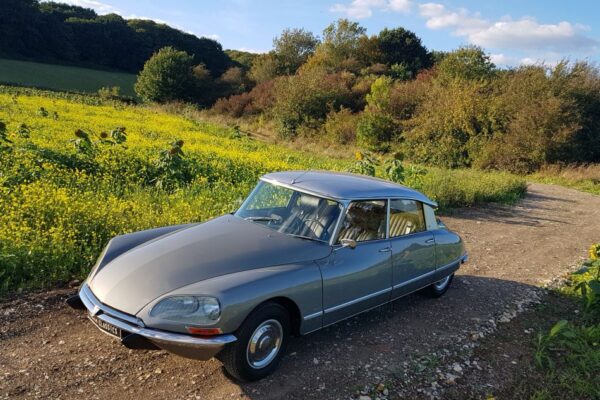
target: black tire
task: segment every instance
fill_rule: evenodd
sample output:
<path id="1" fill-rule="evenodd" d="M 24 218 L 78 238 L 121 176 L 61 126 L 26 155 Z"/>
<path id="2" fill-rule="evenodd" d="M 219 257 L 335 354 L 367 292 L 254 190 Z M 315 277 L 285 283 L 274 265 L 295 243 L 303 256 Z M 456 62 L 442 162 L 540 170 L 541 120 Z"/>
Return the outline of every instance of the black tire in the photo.
<path id="1" fill-rule="evenodd" d="M 277 367 L 281 358 L 285 352 L 290 336 L 291 325 L 288 311 L 281 305 L 273 302 L 269 302 L 260 306 L 250 314 L 236 333 L 238 340 L 224 348 L 221 352 L 217 354 L 217 358 L 222 362 L 227 372 L 234 378 L 241 381 L 254 381 L 262 379 L 272 373 Z M 248 345 L 251 338 L 255 331 L 260 325 L 269 320 L 274 320 L 278 321 L 282 329 L 282 338 L 279 350 L 274 358 L 266 366 L 259 368 L 254 367 L 248 362 L 247 351 Z"/>
<path id="2" fill-rule="evenodd" d="M 454 274 L 452 274 L 447 278 L 449 278 L 448 280 L 443 287 L 440 287 L 438 282 L 435 283 L 426 288 L 426 293 L 431 297 L 436 298 L 440 297 L 445 294 L 448 289 L 450 286 L 453 280 Z"/>

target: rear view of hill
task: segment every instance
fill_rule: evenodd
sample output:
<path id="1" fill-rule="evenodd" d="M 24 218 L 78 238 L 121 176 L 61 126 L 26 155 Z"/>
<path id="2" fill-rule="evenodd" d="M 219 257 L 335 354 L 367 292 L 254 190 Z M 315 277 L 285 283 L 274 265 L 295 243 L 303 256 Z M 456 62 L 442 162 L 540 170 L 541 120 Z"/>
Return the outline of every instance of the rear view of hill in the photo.
<path id="1" fill-rule="evenodd" d="M 36 0 L 1 0 L 0 5 L 0 57 L 22 59 L 44 62 L 65 63 L 78 66 L 107 68 L 137 73 L 151 55 L 162 47 L 169 46 L 185 51 L 194 56 L 194 64 L 204 64 L 214 77 L 219 76 L 226 70 L 231 62 L 218 42 L 207 38 L 201 38 L 153 21 L 134 19 L 127 20 L 116 14 L 98 15 L 91 9 L 51 2 L 40 3 Z"/>

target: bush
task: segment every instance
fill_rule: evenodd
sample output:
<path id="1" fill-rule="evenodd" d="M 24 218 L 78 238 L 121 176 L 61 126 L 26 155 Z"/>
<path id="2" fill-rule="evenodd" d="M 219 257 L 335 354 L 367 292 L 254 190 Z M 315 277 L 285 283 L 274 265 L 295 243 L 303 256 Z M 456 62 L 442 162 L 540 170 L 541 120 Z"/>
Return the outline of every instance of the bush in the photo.
<path id="1" fill-rule="evenodd" d="M 326 139 L 334 143 L 347 144 L 355 142 L 358 122 L 359 117 L 346 108 L 342 108 L 337 112 L 333 111 L 327 114 L 327 118 L 323 127 Z"/>
<path id="2" fill-rule="evenodd" d="M 221 114 L 225 114 L 234 117 L 240 117 L 244 115 L 253 115 L 260 114 L 271 108 L 274 102 L 273 89 L 275 81 L 271 80 L 258 84 L 249 92 L 231 96 L 227 98 L 220 98 L 213 106 L 212 111 Z"/>
<path id="3" fill-rule="evenodd" d="M 294 137 L 298 128 L 303 124 L 310 121 L 320 123 L 324 121 L 328 112 L 332 110 L 337 111 L 343 106 L 349 106 L 352 102 L 352 94 L 351 89 L 354 78 L 353 74 L 329 74 L 318 70 L 314 70 L 290 77 L 283 78 L 275 84 L 274 92 L 275 102 L 272 112 L 277 128 L 277 132 L 281 138 Z"/>
<path id="4" fill-rule="evenodd" d="M 485 82 L 455 80 L 444 86 L 437 84 L 432 84 L 420 104 L 408 104 L 405 109 L 408 115 L 414 114 L 405 124 L 402 148 L 404 153 L 413 162 L 450 168 L 465 167 L 471 166 L 473 156 L 477 154 L 479 141 L 489 137 L 493 134 L 494 125 L 489 114 L 489 88 Z"/>
<path id="5" fill-rule="evenodd" d="M 388 115 L 369 112 L 366 112 L 361 115 L 357 128 L 357 141 L 359 145 L 370 150 L 379 151 L 388 151 L 390 148 L 392 139 L 397 131 L 397 127 L 393 119 Z"/>
<path id="6" fill-rule="evenodd" d="M 534 66 L 520 68 L 505 75 L 499 82 L 498 87 L 488 102 L 491 107 L 489 120 L 493 131 L 489 137 L 481 135 L 473 139 L 480 141 L 472 146 L 470 153 L 474 165 L 481 168 L 497 168 L 519 173 L 528 173 L 538 169 L 545 163 L 554 162 L 561 158 L 559 154 L 564 153 L 566 148 L 570 148 L 580 125 L 578 113 L 572 101 L 563 97 L 555 87 L 555 82 L 548 78 L 545 68 Z"/>
<path id="7" fill-rule="evenodd" d="M 166 47 L 161 49 L 150 58 L 144 65 L 143 69 L 138 76 L 138 79 L 135 85 L 135 91 L 144 101 L 157 102 L 161 103 L 175 100 L 190 99 L 195 82 L 192 68 L 193 66 L 193 57 L 183 51 L 179 51 L 171 47 Z"/>

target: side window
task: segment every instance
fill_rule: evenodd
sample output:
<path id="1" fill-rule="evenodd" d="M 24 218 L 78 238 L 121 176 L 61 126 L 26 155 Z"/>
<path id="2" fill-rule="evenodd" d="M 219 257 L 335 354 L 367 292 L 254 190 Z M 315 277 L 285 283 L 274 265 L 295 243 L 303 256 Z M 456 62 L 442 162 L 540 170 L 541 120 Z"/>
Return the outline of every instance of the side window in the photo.
<path id="1" fill-rule="evenodd" d="M 426 229 L 423 207 L 422 203 L 412 200 L 406 200 L 397 199 L 391 200 L 390 207 L 390 237 L 397 237 L 417 232 L 425 231 Z"/>
<path id="2" fill-rule="evenodd" d="M 338 243 L 343 239 L 352 239 L 358 242 L 380 239 L 384 239 L 386 235 L 387 209 L 387 201 L 383 200 L 375 200 L 371 201 L 360 201 L 352 202 L 349 207 L 343 221 L 338 238 Z"/>

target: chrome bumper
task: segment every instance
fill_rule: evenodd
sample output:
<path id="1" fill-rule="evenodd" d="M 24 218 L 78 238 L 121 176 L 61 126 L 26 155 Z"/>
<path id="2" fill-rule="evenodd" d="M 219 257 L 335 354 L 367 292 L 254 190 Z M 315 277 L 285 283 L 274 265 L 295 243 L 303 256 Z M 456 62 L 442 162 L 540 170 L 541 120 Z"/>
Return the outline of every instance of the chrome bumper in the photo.
<path id="1" fill-rule="evenodd" d="M 225 345 L 235 342 L 237 339 L 234 335 L 228 334 L 205 338 L 153 329 L 145 327 L 142 321 L 137 318 L 114 309 L 101 303 L 95 296 L 90 289 L 88 285 L 84 283 L 79 291 L 80 300 L 88 311 L 90 319 L 95 318 L 120 329 L 128 334 L 120 339 L 125 346 L 128 335 L 137 335 L 158 347 L 162 349 L 184 357 L 203 360 L 208 360 L 218 353 Z"/>

